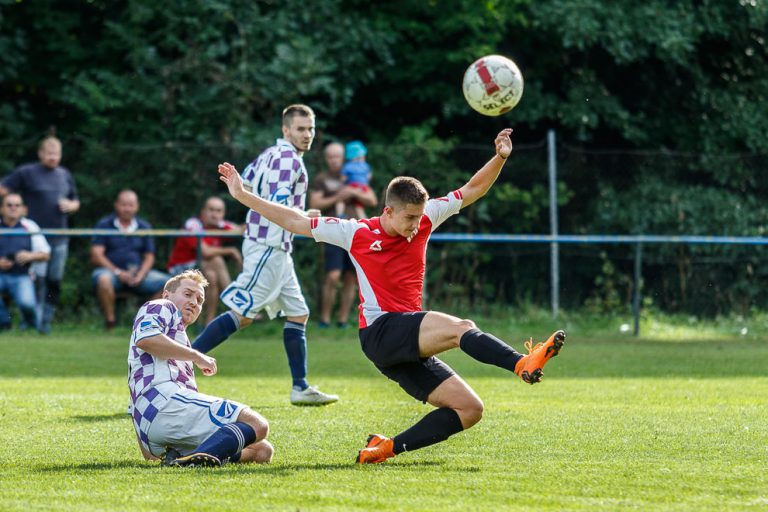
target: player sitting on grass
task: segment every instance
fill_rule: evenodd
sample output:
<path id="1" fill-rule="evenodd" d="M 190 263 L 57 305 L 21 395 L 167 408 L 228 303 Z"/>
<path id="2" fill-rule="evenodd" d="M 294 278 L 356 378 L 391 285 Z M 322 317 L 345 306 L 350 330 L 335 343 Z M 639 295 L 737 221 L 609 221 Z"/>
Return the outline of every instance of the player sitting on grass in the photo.
<path id="1" fill-rule="evenodd" d="M 270 462 L 273 452 L 273 446 L 265 439 L 269 429 L 267 421 L 259 414 L 243 404 L 199 393 L 195 380 L 193 362 L 207 377 L 217 373 L 216 360 L 193 349 L 186 334 L 186 328 L 197 320 L 204 301 L 207 279 L 197 270 L 187 270 L 166 281 L 161 299 L 149 301 L 142 306 L 135 318 L 128 356 L 129 374 L 133 422 L 142 453 L 147 460 L 157 460 L 165 450 L 164 465 L 179 466 L 219 466 L 224 462 Z"/>
<path id="2" fill-rule="evenodd" d="M 334 218 L 309 218 L 294 210 L 262 199 L 245 191 L 236 169 L 229 163 L 219 165 L 220 177 L 237 200 L 289 231 L 339 246 L 347 250 L 356 268 L 361 298 L 360 331 L 359 335 L 364 353 L 384 375 L 398 383 L 410 395 L 437 408 L 411 427 L 392 438 L 379 435 L 369 436 L 367 446 L 358 453 L 357 463 L 378 463 L 405 451 L 411 451 L 437 443 L 477 423 L 482 417 L 483 403 L 471 387 L 435 355 L 457 347 L 480 362 L 495 365 L 513 372 L 530 385 L 540 381 L 544 364 L 559 352 L 565 338 L 564 331 L 557 331 L 545 342 L 532 346 L 528 343 L 529 354 L 522 355 L 494 336 L 478 329 L 473 321 L 433 311 L 421 311 L 422 294 L 427 244 L 430 234 L 449 217 L 482 197 L 494 183 L 512 150 L 511 129 L 503 129 L 495 139 L 496 154 L 462 187 L 441 198 L 430 199 L 422 184 L 414 178 L 402 177 L 393 179 L 388 186 L 384 211 L 380 217 L 364 220 L 342 220 Z"/>

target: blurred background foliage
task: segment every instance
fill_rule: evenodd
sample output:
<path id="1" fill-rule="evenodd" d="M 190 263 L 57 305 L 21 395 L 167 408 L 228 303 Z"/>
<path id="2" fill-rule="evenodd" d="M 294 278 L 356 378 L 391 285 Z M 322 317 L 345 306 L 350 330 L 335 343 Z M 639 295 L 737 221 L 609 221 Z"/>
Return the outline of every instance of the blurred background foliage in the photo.
<path id="1" fill-rule="evenodd" d="M 115 194 L 126 186 L 138 191 L 143 215 L 157 227 L 174 228 L 198 210 L 205 196 L 225 192 L 213 175 L 216 163 L 227 160 L 242 168 L 279 135 L 279 113 L 287 103 L 308 103 L 318 112 L 316 148 L 305 156 L 311 177 L 322 170 L 321 147 L 330 140 L 362 139 L 369 145 L 375 187 L 380 191 L 395 174 L 415 175 L 437 196 L 460 186 L 492 153 L 491 141 L 500 128 L 513 125 L 516 153 L 496 187 L 485 198 L 444 227 L 457 232 L 548 233 L 549 225 L 545 135 L 550 128 L 557 133 L 560 233 L 764 236 L 768 224 L 766 156 L 768 152 L 768 4 L 765 0 L 699 1 L 499 0 L 392 1 L 373 4 L 361 1 L 145 0 L 0 0 L 0 174 L 35 158 L 36 142 L 52 131 L 64 141 L 64 165 L 73 170 L 84 206 L 71 220 L 75 227 L 90 227 L 111 208 Z M 768 307 L 763 248 L 659 245 L 644 248 L 645 291 L 650 303 L 668 311 L 712 315 Z M 430 255 L 429 300 L 478 303 L 547 303 L 549 247 L 541 245 L 435 244 Z M 562 305 L 608 311 L 627 309 L 632 290 L 632 246 L 562 246 Z M 507 55 L 518 63 L 526 79 L 524 99 L 514 111 L 499 118 L 485 118 L 467 108 L 459 86 L 465 67 L 477 57 L 492 53 Z M 92 305 L 86 238 L 73 241 L 63 299 L 72 310 Z M 313 303 L 318 293 L 320 251 L 308 241 L 299 241 L 296 255 L 303 285 Z M 230 218 L 240 219 L 245 211 L 230 201 Z M 167 255 L 171 240 L 159 241 L 161 262 Z"/>

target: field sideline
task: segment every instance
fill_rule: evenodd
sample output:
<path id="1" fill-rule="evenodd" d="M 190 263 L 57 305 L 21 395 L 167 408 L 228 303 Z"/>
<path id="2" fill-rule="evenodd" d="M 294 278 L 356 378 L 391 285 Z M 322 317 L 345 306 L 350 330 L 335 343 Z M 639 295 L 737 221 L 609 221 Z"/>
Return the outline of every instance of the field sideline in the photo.
<path id="1" fill-rule="evenodd" d="M 741 341 L 728 337 L 683 341 L 590 333 L 586 328 L 571 327 L 564 351 L 547 367 L 544 381 L 532 387 L 498 368 L 482 365 L 457 350 L 444 357 L 485 400 L 485 418 L 475 427 L 436 446 L 400 456 L 381 465 L 358 467 L 352 462 L 369 432 L 394 435 L 429 411 L 375 371 L 359 349 L 355 330 L 310 330 L 310 381 L 342 397 L 342 402 L 325 408 L 297 408 L 288 404 L 289 377 L 278 324 L 253 326 L 213 352 L 221 370 L 214 378 L 197 377 L 201 391 L 246 402 L 269 418 L 276 455 L 270 466 L 227 466 L 217 470 L 161 468 L 140 458 L 127 410 L 126 359 L 129 333 L 126 328 L 110 335 L 83 327 L 70 327 L 44 339 L 30 334 L 0 336 L 0 492 L 3 510 L 200 510 L 688 510 L 768 510 L 768 342 L 756 339 Z M 544 337 L 552 328 L 514 325 L 499 320 L 478 323 L 521 349 L 523 336 Z"/>

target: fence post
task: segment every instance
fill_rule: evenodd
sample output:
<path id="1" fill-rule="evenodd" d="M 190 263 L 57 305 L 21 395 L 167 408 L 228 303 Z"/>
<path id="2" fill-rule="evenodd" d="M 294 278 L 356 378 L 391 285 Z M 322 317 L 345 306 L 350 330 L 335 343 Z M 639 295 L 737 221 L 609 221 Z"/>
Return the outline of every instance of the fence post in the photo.
<path id="1" fill-rule="evenodd" d="M 549 197 L 550 207 L 550 221 L 551 235 L 556 238 L 558 234 L 557 186 L 556 177 L 556 151 L 555 130 L 550 129 L 547 136 L 548 144 Z M 550 245 L 551 253 L 551 305 L 553 318 L 558 317 L 559 305 L 559 247 L 557 242 L 553 241 Z"/>
<path id="2" fill-rule="evenodd" d="M 634 286 L 633 303 L 634 325 L 634 335 L 639 337 L 640 325 L 641 288 L 642 286 L 642 242 L 637 242 L 635 246 L 634 271 Z"/>

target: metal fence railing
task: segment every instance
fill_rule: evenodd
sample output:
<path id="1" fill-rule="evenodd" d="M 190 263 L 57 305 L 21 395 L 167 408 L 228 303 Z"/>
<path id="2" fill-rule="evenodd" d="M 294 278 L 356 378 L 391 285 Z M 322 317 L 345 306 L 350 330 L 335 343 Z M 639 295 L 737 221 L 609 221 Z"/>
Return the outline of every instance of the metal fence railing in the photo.
<path id="1" fill-rule="evenodd" d="M 653 244 L 722 245 L 740 245 L 763 246 L 768 245 L 768 237 L 689 236 L 645 235 L 547 235 L 525 234 L 500 234 L 436 233 L 431 236 L 431 241 L 442 243 L 532 244 L 550 244 L 556 249 L 561 244 L 622 244 L 634 246 L 634 264 L 632 309 L 634 318 L 634 334 L 639 335 L 642 298 L 643 264 L 643 246 Z M 163 238 L 192 237 L 197 239 L 197 252 L 198 264 L 201 260 L 201 240 L 205 237 L 241 238 L 241 234 L 230 231 L 214 230 L 195 232 L 173 229 L 138 230 L 128 233 L 107 229 L 42 229 L 41 234 L 76 237 L 109 236 L 147 236 Z M 30 235 L 29 231 L 8 229 L 0 231 L 0 236 Z M 550 272 L 554 273 L 562 270 L 551 264 Z M 553 276 L 552 283 L 559 283 L 559 276 Z M 556 316 L 557 312 L 556 306 L 553 311 Z"/>

